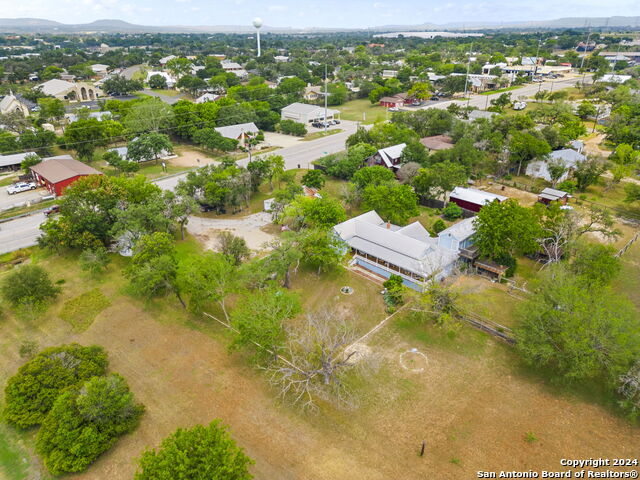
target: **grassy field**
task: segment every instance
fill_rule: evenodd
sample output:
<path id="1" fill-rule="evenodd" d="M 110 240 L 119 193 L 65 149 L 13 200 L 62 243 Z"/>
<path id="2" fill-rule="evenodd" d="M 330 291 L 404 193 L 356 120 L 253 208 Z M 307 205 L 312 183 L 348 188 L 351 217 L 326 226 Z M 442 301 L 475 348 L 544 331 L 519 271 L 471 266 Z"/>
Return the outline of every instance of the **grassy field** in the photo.
<path id="1" fill-rule="evenodd" d="M 386 108 L 376 105 L 372 105 L 368 99 L 359 99 L 349 101 L 338 107 L 336 107 L 341 113 L 340 119 L 356 121 L 366 124 L 371 124 L 380 121 L 386 120 L 387 116 L 387 112 Z"/>
<path id="2" fill-rule="evenodd" d="M 61 296 L 39 320 L 21 322 L 8 311 L 0 325 L 0 384 L 23 363 L 18 354 L 19 345 L 26 340 L 36 341 L 40 347 L 72 342 L 103 345 L 109 353 L 110 369 L 124 375 L 136 396 L 148 408 L 137 430 L 120 441 L 85 473 L 73 477 L 78 480 L 100 479 L 121 480 L 132 478 L 138 455 L 176 429 L 220 418 L 229 425 L 233 436 L 257 462 L 251 471 L 257 479 L 352 479 L 427 478 L 452 479 L 471 478 L 477 469 L 557 468 L 559 457 L 632 456 L 640 439 L 639 431 L 597 403 L 584 401 L 579 394 L 554 386 L 523 368 L 510 348 L 465 325 L 454 337 L 431 325 L 417 322 L 401 313 L 363 345 L 369 367 L 351 381 L 357 408 L 342 409 L 322 402 L 318 413 L 308 414 L 279 401 L 263 374 L 250 366 L 244 354 L 227 352 L 228 332 L 214 322 L 185 312 L 173 296 L 147 303 L 127 296 L 121 270 L 128 260 L 116 257 L 103 276 L 93 278 L 78 270 L 75 255 L 56 257 L 36 254 L 34 260 L 47 268 L 54 280 L 65 279 Z M 306 312 L 331 307 L 343 312 L 360 336 L 385 317 L 379 285 L 345 270 L 321 277 L 302 269 L 293 276 L 292 289 L 301 293 Z M 78 331 L 60 317 L 66 304 L 97 288 L 111 301 L 83 331 Z M 7 469 L 24 454 L 2 454 L 32 447 L 33 435 L 20 435 L 0 445 L 0 460 Z M 178 256 L 199 251 L 196 241 L 179 242 Z M 484 305 L 501 300 L 490 282 L 482 280 L 487 286 Z M 346 284 L 355 289 L 353 295 L 342 295 L 338 289 Z M 539 440 L 532 444 L 525 440 L 526 432 L 533 432 Z M 422 441 L 428 442 L 425 457 L 417 456 Z M 469 303 L 482 297 L 482 291 L 470 292 Z M 407 351 L 414 348 L 426 356 L 426 361 Z M 38 468 L 34 461 L 28 468 Z"/>

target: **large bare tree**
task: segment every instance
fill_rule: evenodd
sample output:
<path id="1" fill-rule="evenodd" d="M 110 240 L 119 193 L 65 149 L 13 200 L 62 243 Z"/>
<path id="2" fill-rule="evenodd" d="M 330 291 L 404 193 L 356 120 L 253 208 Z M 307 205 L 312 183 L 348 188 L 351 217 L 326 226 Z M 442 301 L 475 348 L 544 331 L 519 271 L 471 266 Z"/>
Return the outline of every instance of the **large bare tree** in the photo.
<path id="1" fill-rule="evenodd" d="M 317 408 L 317 399 L 332 401 L 345 405 L 353 405 L 353 397 L 344 381 L 345 373 L 355 365 L 354 357 L 358 350 L 348 348 L 355 340 L 355 334 L 353 329 L 340 314 L 333 310 L 322 310 L 307 315 L 303 325 L 288 330 L 288 341 L 283 354 L 288 360 L 280 359 L 267 368 L 271 376 L 271 383 L 279 388 L 281 395 L 296 404 L 313 409 Z"/>

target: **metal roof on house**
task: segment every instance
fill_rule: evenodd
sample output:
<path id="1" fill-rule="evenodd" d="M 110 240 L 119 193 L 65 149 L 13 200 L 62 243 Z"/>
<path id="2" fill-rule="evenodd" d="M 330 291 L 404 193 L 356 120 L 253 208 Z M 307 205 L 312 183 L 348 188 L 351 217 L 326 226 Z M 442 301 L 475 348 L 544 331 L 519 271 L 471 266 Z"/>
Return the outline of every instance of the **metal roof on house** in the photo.
<path id="1" fill-rule="evenodd" d="M 247 123 L 225 126 L 221 127 L 217 127 L 214 129 L 224 137 L 232 139 L 237 139 L 246 133 L 258 133 L 259 131 L 258 127 L 252 122 Z"/>
<path id="2" fill-rule="evenodd" d="M 566 148 L 568 149 L 564 149 L 553 151 L 548 155 L 550 159 L 561 163 L 568 168 L 572 168 L 576 166 L 580 162 L 586 160 L 586 156 L 570 148 Z"/>
<path id="3" fill-rule="evenodd" d="M 418 239 L 420 228 L 414 224 L 395 230 L 389 228 L 376 212 L 371 211 L 335 226 L 334 229 L 350 247 L 373 256 L 403 269 L 428 278 L 437 273 L 442 269 L 457 259 L 457 252 L 438 246 L 436 239 L 428 236 Z"/>
<path id="4" fill-rule="evenodd" d="M 475 232 L 475 217 L 470 217 L 460 221 L 440 232 L 437 236 L 443 236 L 447 235 L 451 236 L 459 241 L 462 241 L 472 236 Z"/>
<path id="5" fill-rule="evenodd" d="M 377 154 L 379 155 L 387 167 L 390 168 L 394 165 L 394 161 L 399 159 L 406 145 L 406 143 L 400 144 L 388 147 L 378 150 Z"/>
<path id="6" fill-rule="evenodd" d="M 472 188 L 457 187 L 451 192 L 450 197 L 465 201 L 478 205 L 484 205 L 497 200 L 501 202 L 507 199 L 508 197 Z"/>
<path id="7" fill-rule="evenodd" d="M 67 155 L 57 157 L 47 158 L 40 163 L 31 167 L 31 170 L 36 173 L 41 177 L 52 183 L 57 183 L 74 177 L 80 175 L 103 175 L 101 172 Z"/>

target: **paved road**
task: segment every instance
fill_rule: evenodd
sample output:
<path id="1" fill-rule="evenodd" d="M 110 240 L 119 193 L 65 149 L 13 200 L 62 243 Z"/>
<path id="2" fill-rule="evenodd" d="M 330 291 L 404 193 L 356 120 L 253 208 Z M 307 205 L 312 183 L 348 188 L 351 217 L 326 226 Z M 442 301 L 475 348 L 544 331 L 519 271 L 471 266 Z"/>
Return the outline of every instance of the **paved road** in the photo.
<path id="1" fill-rule="evenodd" d="M 574 76 L 576 77 L 564 78 L 525 85 L 517 89 L 511 90 L 505 93 L 511 93 L 512 99 L 517 99 L 521 97 L 529 98 L 534 96 L 539 90 L 556 91 L 575 86 L 576 83 L 582 82 L 583 76 Z M 494 93 L 496 94 L 484 95 L 474 94 L 469 97 L 469 100 L 454 100 L 435 102 L 420 108 L 424 109 L 431 108 L 439 108 L 443 109 L 453 103 L 457 103 L 463 106 L 467 105 L 484 110 L 491 105 L 490 101 L 499 97 L 503 93 Z M 587 75 L 584 81 L 589 82 L 593 76 Z"/>
<path id="2" fill-rule="evenodd" d="M 325 155 L 342 151 L 345 149 L 345 140 L 357 130 L 357 122 L 344 121 L 337 127 L 343 130 L 342 132 L 318 139 L 306 142 L 302 141 L 292 146 L 276 150 L 273 154 L 282 155 L 285 161 L 285 169 L 310 168 L 311 162 Z M 172 190 L 177 186 L 178 182 L 186 177 L 186 173 L 159 180 L 154 182 L 163 189 L 168 190 Z M 248 162 L 248 157 L 237 161 L 237 165 L 246 166 Z"/>
<path id="3" fill-rule="evenodd" d="M 45 221 L 46 217 L 43 213 L 39 213 L 33 215 L 2 223 L 0 223 L 0 254 L 35 245 L 40 234 L 39 226 Z"/>

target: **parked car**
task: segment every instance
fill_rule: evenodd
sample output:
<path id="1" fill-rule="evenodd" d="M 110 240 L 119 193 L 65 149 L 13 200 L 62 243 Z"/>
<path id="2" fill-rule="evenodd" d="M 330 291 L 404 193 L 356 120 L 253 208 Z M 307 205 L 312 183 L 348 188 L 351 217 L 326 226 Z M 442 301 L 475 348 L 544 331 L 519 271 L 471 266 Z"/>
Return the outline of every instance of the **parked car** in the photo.
<path id="1" fill-rule="evenodd" d="M 53 214 L 59 213 L 60 209 L 59 205 L 53 205 L 45 210 L 44 213 L 47 216 L 49 216 Z"/>
<path id="2" fill-rule="evenodd" d="M 516 110 L 522 110 L 526 108 L 527 104 L 527 103 L 523 101 L 518 101 L 520 102 L 515 102 L 513 105 L 513 109 Z"/>
<path id="3" fill-rule="evenodd" d="M 441 98 L 435 95 L 431 97 L 430 100 L 433 101 L 439 101 L 440 99 Z"/>
<path id="4" fill-rule="evenodd" d="M 539 77 L 535 77 L 531 80 L 534 82 L 543 82 L 543 79 Z"/>
<path id="5" fill-rule="evenodd" d="M 341 123 L 339 119 L 333 119 L 333 124 L 336 125 L 340 124 Z"/>
<path id="6" fill-rule="evenodd" d="M 395 112 L 401 110 L 397 107 L 392 107 L 388 108 L 388 111 Z"/>
<path id="7" fill-rule="evenodd" d="M 322 123 L 318 121 L 315 121 L 310 124 L 315 128 L 322 128 Z"/>
<path id="8" fill-rule="evenodd" d="M 7 189 L 7 193 L 10 195 L 36 189 L 37 185 L 33 182 L 20 182 L 10 185 Z"/>

